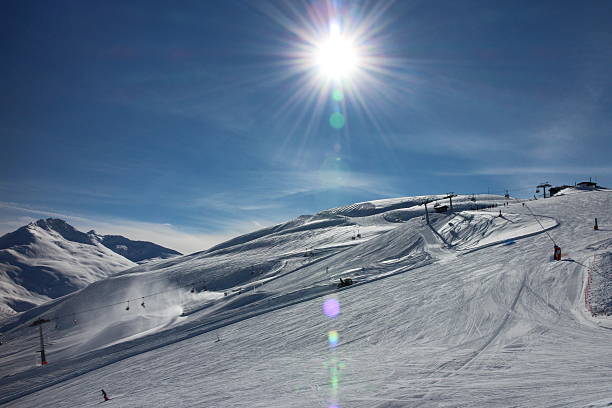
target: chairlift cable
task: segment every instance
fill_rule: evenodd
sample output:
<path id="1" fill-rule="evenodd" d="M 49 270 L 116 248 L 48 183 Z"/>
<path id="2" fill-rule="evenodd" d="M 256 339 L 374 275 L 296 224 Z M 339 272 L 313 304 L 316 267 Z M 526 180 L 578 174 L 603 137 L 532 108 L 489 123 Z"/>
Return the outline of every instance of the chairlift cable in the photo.
<path id="1" fill-rule="evenodd" d="M 541 227 L 542 229 L 547 235 L 551 240 L 555 246 L 557 245 L 553 238 L 543 226 L 531 209 L 526 203 L 525 206 L 533 216 Z"/>
<path id="2" fill-rule="evenodd" d="M 59 321 L 63 319 L 72 318 L 73 322 L 75 321 L 74 316 L 95 311 L 119 305 L 122 305 L 127 303 L 129 308 L 129 302 L 134 301 L 141 300 L 144 304 L 144 299 L 162 294 L 171 292 L 184 290 L 184 287 L 180 287 L 153 293 L 138 297 L 127 299 L 113 303 L 99 306 L 70 313 L 61 315 L 56 315 L 53 317 L 44 317 L 52 321 Z M 200 280 L 191 283 L 191 285 L 195 285 L 206 282 L 204 280 Z M 127 307 L 126 310 L 130 310 Z M 18 326 L 13 329 L 17 329 Z M 8 333 L 13 330 L 6 332 Z"/>

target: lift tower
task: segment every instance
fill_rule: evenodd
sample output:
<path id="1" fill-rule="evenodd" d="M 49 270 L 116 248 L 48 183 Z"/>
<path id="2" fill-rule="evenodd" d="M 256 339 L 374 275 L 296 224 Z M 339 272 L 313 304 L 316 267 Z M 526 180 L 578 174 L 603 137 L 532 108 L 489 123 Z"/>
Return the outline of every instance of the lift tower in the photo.
<path id="1" fill-rule="evenodd" d="M 546 198 L 546 187 L 551 187 L 551 185 L 547 182 L 543 183 L 542 183 L 537 186 L 538 189 L 541 188 L 543 189 L 543 198 Z"/>
<path id="2" fill-rule="evenodd" d="M 41 326 L 45 323 L 49 323 L 50 321 L 51 320 L 40 318 L 30 324 L 30 328 L 31 327 L 39 326 L 40 345 L 41 363 L 41 365 L 45 365 L 48 364 L 46 360 L 46 357 L 44 347 L 43 330 L 43 326 Z"/>

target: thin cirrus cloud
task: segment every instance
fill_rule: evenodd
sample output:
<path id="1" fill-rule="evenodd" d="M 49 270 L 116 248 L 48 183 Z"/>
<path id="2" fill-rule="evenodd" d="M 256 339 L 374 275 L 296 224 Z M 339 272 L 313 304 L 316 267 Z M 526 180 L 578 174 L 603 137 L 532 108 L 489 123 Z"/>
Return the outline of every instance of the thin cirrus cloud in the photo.
<path id="1" fill-rule="evenodd" d="M 180 201 L 168 201 L 163 205 L 174 210 L 179 210 L 184 220 L 178 225 L 171 220 L 172 224 L 138 221 L 124 217 L 79 215 L 63 210 L 65 203 L 60 201 L 51 205 L 31 204 L 27 205 L 19 202 L 0 202 L 0 233 L 7 233 L 39 218 L 53 217 L 63 219 L 80 230 L 86 231 L 93 229 L 102 234 L 119 234 L 135 240 L 147 240 L 186 253 L 203 250 L 233 237 L 284 221 L 302 214 L 325 210 L 330 205 L 347 204 L 355 194 L 359 195 L 356 200 L 363 200 L 363 194 L 384 197 L 394 196 L 393 180 L 388 177 L 347 170 L 322 169 L 313 171 L 257 171 L 250 174 L 250 178 L 264 181 L 264 187 L 255 183 L 250 188 L 248 184 L 243 188 L 208 194 L 192 190 Z M 330 200 L 330 195 L 344 201 L 336 203 Z M 335 196 L 332 192 L 339 189 L 345 194 Z M 128 197 L 121 197 L 124 202 Z M 107 194 L 97 193 L 103 197 Z"/>
<path id="2" fill-rule="evenodd" d="M 86 231 L 93 229 L 98 233 L 103 234 L 123 235 L 133 240 L 141 240 L 150 241 L 169 248 L 174 249 L 186 254 L 204 250 L 233 237 L 265 226 L 263 223 L 254 221 L 246 222 L 242 221 L 226 222 L 221 230 L 211 233 L 189 232 L 182 230 L 170 224 L 143 222 L 111 217 L 103 219 L 92 217 L 68 215 L 57 211 L 25 207 L 17 203 L 0 202 L 1 217 L 0 218 L 0 234 L 5 234 L 40 218 L 50 217 L 61 218 L 79 230 Z"/>
<path id="3" fill-rule="evenodd" d="M 484 167 L 466 171 L 448 172 L 435 172 L 440 176 L 472 176 L 476 175 L 487 176 L 500 176 L 523 175 L 547 175 L 551 174 L 558 175 L 582 175 L 587 178 L 590 175 L 596 175 L 605 176 L 612 175 L 612 167 L 608 166 L 595 167 L 591 166 L 552 166 L 548 167 L 544 166 L 540 167 L 524 166 L 526 167 L 517 166 L 515 167 L 510 166 L 506 167 Z"/>
<path id="4" fill-rule="evenodd" d="M 240 190 L 234 190 L 202 196 L 191 200 L 182 205 L 193 208 L 207 208 L 216 210 L 235 211 L 251 211 L 274 210 L 280 215 L 287 216 L 294 216 L 298 214 L 291 214 L 293 204 L 287 200 L 298 195 L 320 194 L 337 189 L 350 189 L 368 192 L 377 196 L 393 196 L 397 194 L 392 177 L 345 170 L 322 169 L 313 171 L 265 172 L 254 172 L 251 177 L 264 181 L 265 189 L 260 186 L 252 188 L 246 187 Z M 323 210 L 327 208 L 319 208 Z"/>

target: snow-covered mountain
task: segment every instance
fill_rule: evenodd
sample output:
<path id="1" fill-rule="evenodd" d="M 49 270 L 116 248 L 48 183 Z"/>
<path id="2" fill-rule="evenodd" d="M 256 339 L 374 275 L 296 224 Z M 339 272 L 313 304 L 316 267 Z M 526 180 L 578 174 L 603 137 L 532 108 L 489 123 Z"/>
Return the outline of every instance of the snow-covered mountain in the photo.
<path id="1" fill-rule="evenodd" d="M 428 200 L 430 211 L 451 203 L 441 196 L 411 197 L 367 202 L 328 210 L 238 237 L 203 252 L 140 265 L 94 283 L 76 293 L 55 300 L 8 319 L 0 329 L 4 333 L 0 365 L 5 376 L 0 379 L 0 402 L 12 407 L 95 406 L 102 387 L 122 407 L 159 406 L 305 407 L 320 406 L 386 407 L 439 406 L 605 406 L 612 401 L 609 384 L 611 324 L 604 307 L 611 300 L 608 268 L 612 249 L 612 190 L 583 192 L 568 189 L 549 199 L 523 202 L 498 196 L 454 196 L 452 212 L 431 213 L 427 224 L 422 203 Z M 45 327 L 48 366 L 35 367 L 38 336 L 30 324 L 40 317 L 51 320 Z M 553 261 L 553 241 L 562 248 L 562 261 Z M 598 217 L 599 230 L 593 230 L 593 218 Z M 353 285 L 337 287 L 349 277 Z"/>
<path id="2" fill-rule="evenodd" d="M 183 255 L 177 251 L 146 241 L 135 241 L 119 235 L 103 235 L 97 234 L 93 229 L 86 234 L 99 240 L 103 245 L 117 253 L 134 262 L 141 263 L 158 259 L 166 259 L 181 255 Z"/>
<path id="3" fill-rule="evenodd" d="M 80 232 L 64 221 L 59 219 L 48 218 L 39 220 L 0 237 L 0 318 L 29 309 L 82 288 L 95 281 L 136 265 L 132 260 L 141 261 L 147 257 L 152 258 L 174 256 L 177 252 L 148 242 L 134 241 L 118 236 L 102 236 L 91 233 Z"/>

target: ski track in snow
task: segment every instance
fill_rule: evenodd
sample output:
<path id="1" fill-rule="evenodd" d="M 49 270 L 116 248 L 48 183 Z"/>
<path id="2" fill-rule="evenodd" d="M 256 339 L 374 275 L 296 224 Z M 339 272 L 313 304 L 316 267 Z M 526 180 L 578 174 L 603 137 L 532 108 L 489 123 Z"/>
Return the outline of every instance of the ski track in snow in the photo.
<path id="1" fill-rule="evenodd" d="M 332 402 L 344 407 L 491 406 L 602 407 L 612 402 L 609 380 L 612 367 L 612 331 L 605 329 L 605 317 L 592 318 L 585 310 L 582 292 L 587 261 L 594 254 L 612 250 L 612 231 L 592 231 L 591 220 L 597 216 L 602 226 L 611 225 L 612 192 L 580 192 L 528 203 L 560 246 L 567 262 L 551 262 L 552 244 L 520 202 L 503 208 L 504 218 L 496 217 L 498 209 L 470 211 L 455 216 L 433 215 L 433 230 L 423 224 L 417 209 L 401 209 L 402 199 L 343 207 L 329 211 L 336 218 L 348 213 L 375 211 L 371 216 L 287 224 L 294 232 L 236 240 L 236 246 L 221 249 L 221 254 L 203 253 L 168 261 L 164 270 L 130 274 L 98 283 L 98 290 L 113 299 L 114 282 L 130 282 L 130 287 L 175 278 L 196 269 L 229 271 L 240 291 L 220 298 L 198 294 L 164 297 L 163 305 L 138 312 L 151 333 L 102 338 L 104 331 L 90 340 L 98 346 L 77 356 L 70 352 L 93 333 L 92 325 L 49 332 L 48 367 L 30 367 L 38 339 L 31 329 L 15 327 L 7 335 L 19 339 L 0 346 L 0 364 L 10 373 L 0 378 L 0 401 L 8 407 L 97 407 L 102 387 L 110 394 L 109 406 L 136 407 L 146 406 L 329 407 Z M 86 289 L 54 305 L 49 311 L 78 306 L 97 295 Z M 331 320 L 321 313 L 321 302 L 331 295 L 341 302 L 341 316 Z M 108 320 L 125 319 L 126 330 L 140 320 L 125 317 L 123 309 L 101 316 Z M 327 331 L 338 330 L 340 343 L 332 350 L 327 343 Z M 340 277 L 354 277 L 355 285 L 339 290 L 334 286 Z M 336 401 L 332 401 L 331 371 L 340 373 Z M 393 217 L 404 217 L 402 224 L 386 221 L 384 205 L 392 206 Z M 163 312 L 189 304 L 187 318 Z M 363 239 L 351 240 L 354 222 L 359 224 Z M 245 262 L 263 265 L 255 274 L 242 266 Z M 92 316 L 93 323 L 101 324 L 100 316 Z"/>

